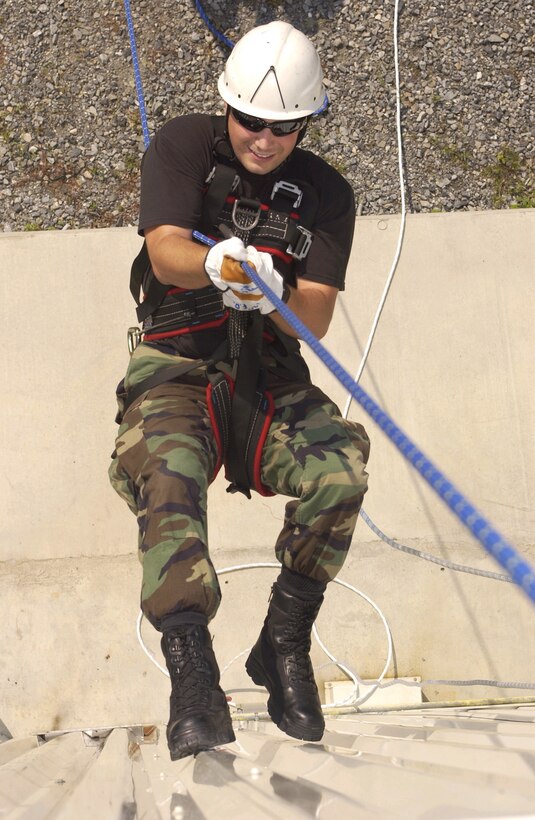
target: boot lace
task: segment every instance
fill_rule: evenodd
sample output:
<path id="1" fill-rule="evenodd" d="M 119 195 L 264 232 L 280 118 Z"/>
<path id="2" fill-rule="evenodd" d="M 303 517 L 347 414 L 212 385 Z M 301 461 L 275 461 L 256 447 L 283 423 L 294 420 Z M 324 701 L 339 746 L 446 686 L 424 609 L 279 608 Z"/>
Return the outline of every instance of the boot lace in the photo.
<path id="1" fill-rule="evenodd" d="M 314 601 L 309 602 L 299 601 L 297 605 L 292 608 L 287 621 L 284 632 L 284 639 L 281 647 L 286 657 L 286 668 L 290 683 L 309 684 L 315 686 L 315 681 L 312 666 L 309 655 L 311 644 L 311 630 L 320 605 Z"/>
<path id="2" fill-rule="evenodd" d="M 205 655 L 204 648 L 196 633 L 177 633 L 170 638 L 169 645 L 169 668 L 172 686 L 171 699 L 174 705 L 180 709 L 186 709 L 190 707 L 204 708 L 208 706 L 212 681 L 212 671 L 209 663 Z"/>

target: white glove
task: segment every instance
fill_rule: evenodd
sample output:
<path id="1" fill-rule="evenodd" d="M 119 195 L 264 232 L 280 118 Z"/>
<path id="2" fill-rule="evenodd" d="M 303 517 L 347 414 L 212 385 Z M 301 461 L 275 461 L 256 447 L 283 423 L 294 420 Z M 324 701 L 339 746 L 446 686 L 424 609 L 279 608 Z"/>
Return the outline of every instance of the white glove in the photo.
<path id="1" fill-rule="evenodd" d="M 271 313 L 276 309 L 271 302 L 243 270 L 241 263 L 246 262 L 254 268 L 260 277 L 280 299 L 283 295 L 284 283 L 282 276 L 274 269 L 273 260 L 269 253 L 260 252 L 253 246 L 245 247 L 241 239 L 234 237 L 215 244 L 209 251 L 205 260 L 205 269 L 213 284 L 223 292 L 223 301 L 226 306 L 241 311 L 259 310 L 263 314 Z"/>
<path id="2" fill-rule="evenodd" d="M 218 243 L 211 248 L 205 260 L 205 269 L 213 284 L 223 292 L 223 301 L 226 307 L 242 311 L 258 310 L 260 302 L 263 298 L 262 292 L 251 280 L 241 267 L 241 262 L 247 260 L 247 251 L 241 239 L 233 237 Z"/>
<path id="3" fill-rule="evenodd" d="M 258 275 L 279 299 L 282 299 L 284 290 L 284 281 L 282 276 L 274 267 L 272 256 L 268 253 L 264 252 L 260 252 L 253 246 L 247 246 L 246 250 L 247 254 L 247 262 L 253 265 Z M 263 295 L 257 307 L 263 315 L 268 314 L 272 312 L 276 309 L 267 296 Z"/>
<path id="4" fill-rule="evenodd" d="M 226 291 L 230 286 L 228 271 L 232 271 L 235 273 L 230 278 L 238 283 L 244 274 L 239 275 L 240 267 L 239 263 L 247 260 L 247 252 L 242 240 L 237 237 L 232 237 L 217 243 L 211 247 L 206 257 L 204 265 L 207 274 L 215 286 L 222 291 Z M 222 268 L 225 274 L 226 282 L 223 276 Z M 234 264 L 234 260 L 237 260 L 237 264 Z"/>

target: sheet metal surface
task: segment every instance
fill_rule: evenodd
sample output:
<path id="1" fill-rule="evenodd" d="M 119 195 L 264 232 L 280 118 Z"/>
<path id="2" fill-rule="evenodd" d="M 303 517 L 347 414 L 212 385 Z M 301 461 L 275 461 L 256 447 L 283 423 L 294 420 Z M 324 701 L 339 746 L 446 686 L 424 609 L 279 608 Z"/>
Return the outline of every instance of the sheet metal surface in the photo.
<path id="1" fill-rule="evenodd" d="M 14 739 L 0 743 L 0 818 L 10 820 L 110 818 L 151 820 L 189 818 L 327 818 L 417 818 L 434 819 L 535 817 L 535 705 L 514 707 L 446 708 L 390 713 L 360 713 L 329 718 L 322 743 L 305 743 L 288 738 L 269 722 L 247 720 L 236 724 L 236 743 L 177 762 L 170 762 L 165 740 L 165 727 L 121 727 L 99 732 L 75 731 L 58 735 Z"/>

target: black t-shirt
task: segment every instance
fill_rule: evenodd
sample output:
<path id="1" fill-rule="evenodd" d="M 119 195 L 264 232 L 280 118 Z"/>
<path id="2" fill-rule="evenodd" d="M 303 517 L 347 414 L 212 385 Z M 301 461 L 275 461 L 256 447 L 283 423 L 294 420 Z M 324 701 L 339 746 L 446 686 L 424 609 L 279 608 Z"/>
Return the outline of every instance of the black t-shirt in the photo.
<path id="1" fill-rule="evenodd" d="M 202 114 L 192 114 L 175 118 L 166 123 L 154 137 L 143 159 L 141 182 L 141 202 L 139 224 L 140 235 L 147 228 L 166 224 L 194 230 L 199 228 L 206 180 L 214 164 L 213 148 L 215 139 L 212 117 Z M 354 196 L 350 185 L 333 167 L 310 151 L 296 148 L 285 163 L 270 175 L 256 175 L 248 172 L 236 161 L 236 170 L 240 177 L 244 196 L 252 198 L 271 192 L 274 182 L 279 179 L 304 180 L 313 186 L 319 199 L 319 205 L 312 229 L 314 239 L 307 257 L 296 263 L 296 276 L 344 290 L 345 272 L 352 244 L 355 216 Z"/>

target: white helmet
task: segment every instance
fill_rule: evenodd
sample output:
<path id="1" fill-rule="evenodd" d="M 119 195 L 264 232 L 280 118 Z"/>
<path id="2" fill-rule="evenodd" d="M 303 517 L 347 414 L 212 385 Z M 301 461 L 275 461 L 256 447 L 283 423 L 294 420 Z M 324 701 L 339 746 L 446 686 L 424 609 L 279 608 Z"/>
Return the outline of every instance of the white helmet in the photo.
<path id="1" fill-rule="evenodd" d="M 275 21 L 252 29 L 239 40 L 233 49 L 219 78 L 218 89 L 221 96 L 228 105 L 247 114 L 265 119 L 280 120 L 309 116 L 326 106 L 326 96 L 319 57 L 313 44 L 305 35 L 287 22 Z"/>

